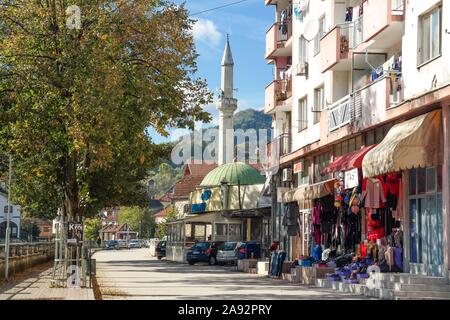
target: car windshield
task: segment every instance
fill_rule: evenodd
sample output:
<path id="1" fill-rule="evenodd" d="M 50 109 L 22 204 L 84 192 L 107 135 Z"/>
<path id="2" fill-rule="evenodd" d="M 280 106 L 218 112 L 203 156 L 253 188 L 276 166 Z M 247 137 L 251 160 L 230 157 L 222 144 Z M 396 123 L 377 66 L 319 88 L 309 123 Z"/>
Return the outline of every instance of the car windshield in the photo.
<path id="1" fill-rule="evenodd" d="M 138 243 L 140 241 L 136 240 L 132 240 L 129 242 L 134 243 Z"/>
<path id="2" fill-rule="evenodd" d="M 165 241 L 160 241 L 162 242 L 159 242 L 158 246 L 163 247 L 167 244 L 166 243 Z"/>
<path id="3" fill-rule="evenodd" d="M 235 242 L 225 242 L 227 243 L 223 243 L 220 247 L 220 250 L 229 251 L 234 250 L 236 247 L 237 243 Z"/>
<path id="4" fill-rule="evenodd" d="M 199 249 L 208 249 L 210 245 L 209 243 L 205 242 L 198 242 L 200 243 L 196 243 L 194 246 L 194 248 Z"/>

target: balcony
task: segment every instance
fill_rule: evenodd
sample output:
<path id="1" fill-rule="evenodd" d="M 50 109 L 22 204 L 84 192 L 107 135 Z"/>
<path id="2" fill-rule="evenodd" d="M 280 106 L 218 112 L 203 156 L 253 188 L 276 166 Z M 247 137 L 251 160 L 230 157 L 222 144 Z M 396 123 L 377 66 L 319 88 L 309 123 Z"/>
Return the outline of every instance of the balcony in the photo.
<path id="1" fill-rule="evenodd" d="M 388 49 L 400 42 L 403 34 L 404 22 L 404 0 L 386 0 L 384 1 L 365 1 L 363 5 L 364 14 L 363 41 L 368 43 L 367 49 Z"/>
<path id="2" fill-rule="evenodd" d="M 352 103 L 351 95 L 348 95 L 334 103 L 330 108 L 329 115 L 329 131 L 331 132 L 344 126 L 350 123 L 351 119 Z"/>
<path id="3" fill-rule="evenodd" d="M 395 107 L 399 104 L 404 101 L 404 85 L 402 80 L 401 73 L 397 73 L 395 79 L 387 74 L 386 74 L 364 87 L 358 90 L 353 93 L 353 107 L 356 123 L 356 127 L 361 130 L 366 129 L 386 120 L 387 118 L 387 111 Z"/>
<path id="4" fill-rule="evenodd" d="M 290 133 L 284 133 L 279 136 L 267 144 L 266 153 L 266 160 L 269 168 L 273 168 L 279 164 L 280 157 L 281 157 L 290 153 L 292 149 L 292 137 Z"/>
<path id="5" fill-rule="evenodd" d="M 291 106 L 292 90 L 292 78 L 280 80 L 275 80 L 265 88 L 265 113 L 268 114 L 274 113 L 276 108 L 282 111 L 289 111 Z"/>
<path id="6" fill-rule="evenodd" d="M 341 71 L 344 70 L 350 70 L 351 64 L 351 51 L 358 47 L 363 42 L 363 19 L 361 18 L 355 21 L 337 25 L 320 40 L 321 66 L 321 72 L 323 73 L 329 70 Z"/>
<path id="7" fill-rule="evenodd" d="M 402 79 L 401 73 L 396 73 L 395 76 L 385 74 L 379 78 L 348 95 L 333 104 L 329 109 L 329 133 L 343 127 L 348 124 L 354 123 L 357 131 L 367 129 L 387 120 L 387 111 L 394 108 L 399 104 L 404 101 L 404 85 Z"/>
<path id="8" fill-rule="evenodd" d="M 284 24 L 275 23 L 266 33 L 266 44 L 265 59 L 269 60 L 273 59 L 277 57 L 286 57 L 292 55 L 292 38 L 291 40 L 292 32 L 292 22 Z"/>

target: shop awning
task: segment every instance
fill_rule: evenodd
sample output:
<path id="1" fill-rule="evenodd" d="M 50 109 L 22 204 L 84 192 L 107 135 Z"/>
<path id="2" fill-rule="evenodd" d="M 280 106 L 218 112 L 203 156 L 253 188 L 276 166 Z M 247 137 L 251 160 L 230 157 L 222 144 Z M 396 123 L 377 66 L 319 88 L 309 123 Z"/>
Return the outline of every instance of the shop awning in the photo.
<path id="1" fill-rule="evenodd" d="M 363 147 L 359 150 L 341 156 L 335 159 L 335 160 L 322 170 L 321 175 L 324 175 L 336 172 L 350 170 L 356 168 L 361 168 L 363 159 L 365 155 L 377 145 L 372 145 L 365 147 Z"/>
<path id="2" fill-rule="evenodd" d="M 283 195 L 283 203 L 298 202 L 299 208 L 302 209 L 306 209 L 311 208 L 313 204 L 313 200 L 324 197 L 333 192 L 334 184 L 336 181 L 336 179 L 333 179 L 325 181 L 316 184 L 300 187 L 294 190 L 290 190 Z"/>
<path id="3" fill-rule="evenodd" d="M 420 167 L 424 168 L 439 165 L 439 159 L 441 120 L 441 110 L 431 112 L 393 126 L 380 144 L 367 153 L 363 160 L 362 167 L 364 177 L 373 177 L 388 173 Z"/>

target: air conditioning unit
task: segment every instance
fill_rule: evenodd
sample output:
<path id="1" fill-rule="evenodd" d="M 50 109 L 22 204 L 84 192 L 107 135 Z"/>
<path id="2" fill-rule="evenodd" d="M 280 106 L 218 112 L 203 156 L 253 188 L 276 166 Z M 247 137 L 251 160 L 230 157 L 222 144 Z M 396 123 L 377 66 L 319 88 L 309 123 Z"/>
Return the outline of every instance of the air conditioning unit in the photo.
<path id="1" fill-rule="evenodd" d="M 283 182 L 287 182 L 292 181 L 292 169 L 288 168 L 284 169 L 283 170 L 282 178 Z"/>
<path id="2" fill-rule="evenodd" d="M 303 62 L 296 65 L 296 75 L 303 76 L 308 76 L 308 62 Z"/>

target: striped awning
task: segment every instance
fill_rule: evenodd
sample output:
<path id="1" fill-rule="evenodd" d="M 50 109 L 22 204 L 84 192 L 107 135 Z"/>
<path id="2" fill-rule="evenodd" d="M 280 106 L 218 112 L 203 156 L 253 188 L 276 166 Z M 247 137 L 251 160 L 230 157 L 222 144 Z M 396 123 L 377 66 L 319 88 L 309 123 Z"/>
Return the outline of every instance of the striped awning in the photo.
<path id="1" fill-rule="evenodd" d="M 368 152 L 365 156 L 362 163 L 363 175 L 365 178 L 378 176 L 383 174 L 420 167 L 424 168 L 439 165 L 440 136 L 441 128 L 441 110 L 431 112 L 398 124 L 392 127 L 384 139 L 379 145 Z"/>
<path id="2" fill-rule="evenodd" d="M 314 184 L 300 187 L 296 189 L 285 192 L 283 199 L 284 203 L 294 202 L 298 202 L 299 208 L 304 209 L 312 208 L 314 199 L 318 199 L 333 193 L 334 183 L 338 180 L 334 179 L 329 180 Z"/>

